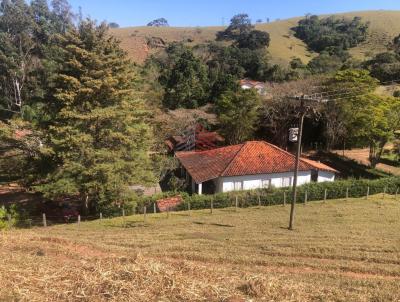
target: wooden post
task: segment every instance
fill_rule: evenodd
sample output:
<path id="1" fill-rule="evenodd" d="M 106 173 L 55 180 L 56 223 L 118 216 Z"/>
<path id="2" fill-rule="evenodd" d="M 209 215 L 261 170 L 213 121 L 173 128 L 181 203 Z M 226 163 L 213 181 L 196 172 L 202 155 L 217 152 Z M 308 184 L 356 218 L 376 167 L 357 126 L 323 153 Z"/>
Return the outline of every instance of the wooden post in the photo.
<path id="1" fill-rule="evenodd" d="M 147 208 L 145 204 L 143 209 L 144 219 L 144 223 L 146 223 L 146 220 Z"/>
<path id="2" fill-rule="evenodd" d="M 348 200 L 349 196 L 349 188 L 346 188 L 346 202 Z"/>
<path id="3" fill-rule="evenodd" d="M 154 202 L 153 205 L 153 212 L 155 215 L 157 211 L 156 206 L 156 202 Z"/>
<path id="4" fill-rule="evenodd" d="M 77 220 L 78 224 L 79 226 L 81 222 L 81 217 L 82 216 L 78 215 L 78 222 Z"/>
<path id="5" fill-rule="evenodd" d="M 366 199 L 370 198 L 369 197 L 370 189 L 369 185 L 367 188 L 367 192 Z"/>
<path id="6" fill-rule="evenodd" d="M 385 185 L 382 197 L 382 199 L 384 199 L 386 194 L 386 191 L 387 189 Z"/>
<path id="7" fill-rule="evenodd" d="M 261 206 L 261 199 L 259 194 L 258 196 L 258 203 L 259 209 Z"/>
<path id="8" fill-rule="evenodd" d="M 44 212 L 42 216 L 43 218 L 43 226 L 46 227 L 47 227 L 47 224 L 46 215 Z"/>
<path id="9" fill-rule="evenodd" d="M 100 214 L 100 217 L 99 217 L 101 221 L 103 218 L 103 216 L 101 212 Z"/>
<path id="10" fill-rule="evenodd" d="M 9 228 L 13 227 L 12 226 L 12 219 L 11 214 L 8 214 L 7 216 L 8 220 Z"/>
<path id="11" fill-rule="evenodd" d="M 327 198 L 327 189 L 325 189 L 324 192 L 324 202 L 326 202 Z"/>
<path id="12" fill-rule="evenodd" d="M 191 215 L 191 208 L 190 201 L 188 201 L 188 213 L 190 217 Z"/>
<path id="13" fill-rule="evenodd" d="M 126 227 L 125 213 L 125 209 L 123 207 L 122 210 L 122 214 L 124 227 Z"/>
<path id="14" fill-rule="evenodd" d="M 238 211 L 238 198 L 236 195 L 235 200 L 235 211 Z"/>
<path id="15" fill-rule="evenodd" d="M 213 214 L 213 198 L 211 198 L 210 205 L 210 214 Z"/>
<path id="16" fill-rule="evenodd" d="M 284 191 L 283 194 L 284 194 L 283 197 L 283 206 L 286 206 L 286 191 Z"/>
<path id="17" fill-rule="evenodd" d="M 304 200 L 304 204 L 305 206 L 308 200 L 308 192 L 306 189 L 305 194 Z"/>

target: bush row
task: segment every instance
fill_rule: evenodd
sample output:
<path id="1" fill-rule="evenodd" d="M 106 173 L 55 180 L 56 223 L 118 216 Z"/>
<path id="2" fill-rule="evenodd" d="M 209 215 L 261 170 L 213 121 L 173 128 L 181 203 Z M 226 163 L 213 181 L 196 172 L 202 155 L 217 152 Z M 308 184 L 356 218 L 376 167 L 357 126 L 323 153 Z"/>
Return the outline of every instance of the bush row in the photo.
<path id="1" fill-rule="evenodd" d="M 237 200 L 239 207 L 257 206 L 259 202 L 263 205 L 274 205 L 283 204 L 284 200 L 289 204 L 292 200 L 292 188 L 281 188 L 277 189 L 271 188 L 266 189 L 243 191 L 238 191 L 226 193 L 220 193 L 212 195 L 192 195 L 182 192 L 169 192 L 155 195 L 151 197 L 142 197 L 136 202 L 138 211 L 141 212 L 144 206 L 150 207 L 155 202 L 160 199 L 178 195 L 181 195 L 184 202 L 175 209 L 178 211 L 187 210 L 189 202 L 191 209 L 203 209 L 210 208 L 211 202 L 213 202 L 213 208 L 224 208 L 234 206 Z M 348 190 L 348 198 L 366 197 L 368 189 L 370 195 L 381 193 L 395 194 L 400 189 L 400 177 L 388 177 L 374 180 L 357 180 L 353 179 L 319 183 L 310 183 L 298 187 L 297 202 L 302 204 L 307 197 L 307 201 L 324 200 L 326 190 L 326 199 L 338 199 L 345 198 Z"/>

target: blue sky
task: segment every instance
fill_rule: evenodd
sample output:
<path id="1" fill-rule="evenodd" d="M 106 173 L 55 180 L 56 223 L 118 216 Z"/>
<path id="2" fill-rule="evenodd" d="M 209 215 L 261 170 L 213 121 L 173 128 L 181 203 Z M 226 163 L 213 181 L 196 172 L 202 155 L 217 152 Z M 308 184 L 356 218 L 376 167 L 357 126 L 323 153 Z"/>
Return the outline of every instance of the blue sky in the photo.
<path id="1" fill-rule="evenodd" d="M 217 25 L 228 24 L 231 17 L 236 14 L 244 12 L 249 14 L 253 20 L 270 18 L 271 21 L 278 18 L 283 19 L 296 16 L 301 16 L 307 13 L 317 14 L 341 12 L 367 10 L 376 10 L 380 9 L 389 10 L 400 10 L 400 0 L 279 0 L 198 0 L 194 1 L 186 0 L 113 0 L 109 1 L 91 0 L 69 0 L 76 12 L 81 5 L 84 14 L 99 21 L 118 22 L 122 27 L 144 25 L 155 18 L 164 17 L 168 20 L 171 26 L 196 26 Z"/>

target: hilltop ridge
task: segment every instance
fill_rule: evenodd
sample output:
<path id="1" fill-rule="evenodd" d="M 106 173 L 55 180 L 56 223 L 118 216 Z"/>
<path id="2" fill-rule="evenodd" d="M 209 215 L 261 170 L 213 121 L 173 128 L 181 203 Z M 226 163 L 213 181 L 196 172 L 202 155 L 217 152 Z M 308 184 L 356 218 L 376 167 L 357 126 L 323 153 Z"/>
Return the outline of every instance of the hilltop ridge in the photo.
<path id="1" fill-rule="evenodd" d="M 183 42 L 192 46 L 203 43 L 214 41 L 216 32 L 221 30 L 225 27 L 220 26 L 200 27 L 152 27 L 142 26 L 140 27 L 131 27 L 115 29 L 111 30 L 112 34 L 120 40 L 122 46 L 136 63 L 143 63 L 149 54 L 159 51 L 167 44 L 171 42 Z M 363 59 L 377 53 L 385 51 L 388 44 L 394 37 L 400 33 L 400 11 L 393 11 L 380 10 L 376 11 L 363 11 L 323 15 L 321 16 L 333 16 L 351 18 L 357 16 L 361 17 L 364 22 L 370 22 L 370 27 L 367 41 L 352 49 L 350 52 L 355 58 Z M 304 42 L 295 37 L 291 28 L 297 25 L 298 21 L 304 17 L 295 17 L 288 19 L 275 21 L 268 23 L 263 23 L 255 25 L 257 29 L 269 32 L 271 39 L 271 43 L 268 49 L 273 62 L 285 64 L 289 62 L 292 58 L 297 57 L 306 63 L 313 58 L 316 54 L 308 50 Z"/>

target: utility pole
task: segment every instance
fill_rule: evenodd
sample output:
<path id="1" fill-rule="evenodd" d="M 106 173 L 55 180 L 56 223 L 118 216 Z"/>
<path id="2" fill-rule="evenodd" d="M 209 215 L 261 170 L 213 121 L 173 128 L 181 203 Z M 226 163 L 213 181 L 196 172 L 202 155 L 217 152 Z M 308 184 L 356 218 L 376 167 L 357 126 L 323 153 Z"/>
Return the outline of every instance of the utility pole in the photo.
<path id="1" fill-rule="evenodd" d="M 293 230 L 294 214 L 295 210 L 295 206 L 297 198 L 297 184 L 299 165 L 301 153 L 302 133 L 303 131 L 304 117 L 306 113 L 306 109 L 304 105 L 304 99 L 302 98 L 301 97 L 300 102 L 301 100 L 300 107 L 299 128 L 298 138 L 297 143 L 297 149 L 295 162 L 295 166 L 293 182 L 293 196 L 291 204 L 290 217 L 289 226 L 289 230 Z"/>
<path id="2" fill-rule="evenodd" d="M 300 96 L 302 97 L 291 97 L 291 99 L 298 100 L 300 101 L 300 106 L 299 111 L 300 111 L 298 136 L 297 143 L 297 149 L 295 162 L 295 166 L 293 182 L 293 196 L 291 204 L 290 217 L 288 230 L 293 230 L 294 221 L 295 207 L 296 202 L 297 198 L 297 185 L 299 165 L 300 162 L 303 131 L 304 118 L 310 107 L 305 106 L 305 102 L 306 100 L 319 103 L 325 103 L 329 100 L 317 98 L 305 95 Z"/>

